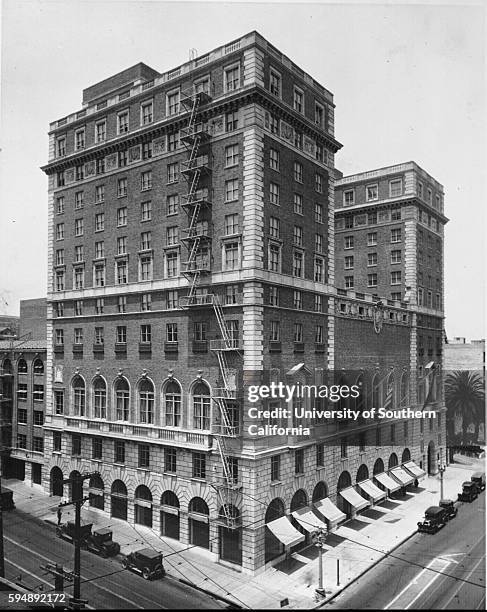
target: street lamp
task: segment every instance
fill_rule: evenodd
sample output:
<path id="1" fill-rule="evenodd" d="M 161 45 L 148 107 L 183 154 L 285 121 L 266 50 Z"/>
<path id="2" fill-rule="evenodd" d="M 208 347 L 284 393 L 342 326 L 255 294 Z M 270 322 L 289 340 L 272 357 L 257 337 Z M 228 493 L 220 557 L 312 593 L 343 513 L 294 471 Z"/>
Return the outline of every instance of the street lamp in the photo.
<path id="1" fill-rule="evenodd" d="M 315 544 L 318 548 L 319 552 L 319 581 L 318 588 L 315 590 L 317 594 L 321 596 L 325 596 L 326 592 L 323 586 L 323 572 L 322 559 L 323 547 L 326 539 L 327 533 L 326 529 L 320 527 L 313 533 L 313 537 Z"/>
<path id="2" fill-rule="evenodd" d="M 446 465 L 444 464 L 439 464 L 438 466 L 438 470 L 440 474 L 440 502 L 444 497 L 443 479 L 443 475 L 446 470 Z"/>

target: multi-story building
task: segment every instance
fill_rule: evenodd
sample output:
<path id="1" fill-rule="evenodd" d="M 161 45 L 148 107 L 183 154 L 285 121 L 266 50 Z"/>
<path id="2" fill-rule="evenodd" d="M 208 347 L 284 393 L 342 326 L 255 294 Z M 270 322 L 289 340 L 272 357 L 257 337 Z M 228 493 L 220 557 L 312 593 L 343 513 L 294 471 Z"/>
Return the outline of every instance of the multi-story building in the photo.
<path id="1" fill-rule="evenodd" d="M 335 367 L 361 370 L 360 343 L 347 353 L 356 324 L 365 343 L 380 328 L 372 301 L 366 296 L 346 296 L 335 305 L 334 272 L 334 155 L 340 146 L 334 137 L 334 96 L 257 33 L 252 33 L 162 74 L 140 63 L 83 91 L 83 109 L 51 124 L 49 162 L 44 168 L 49 178 L 48 371 L 55 372 L 47 391 L 45 488 L 57 495 L 63 494 L 62 480 L 76 470 L 101 473 L 86 484 L 92 505 L 119 518 L 151 527 L 162 535 L 209 550 L 214 558 L 253 573 L 280 558 L 284 548 L 310 540 L 308 530 L 286 517 L 326 498 L 353 512 L 340 491 L 411 459 L 422 461 L 419 433 L 382 441 L 376 423 L 355 425 L 305 418 L 306 432 L 299 436 L 293 416 L 254 416 L 250 408 L 281 409 L 280 401 L 248 401 L 248 385 L 328 379 Z M 369 402 L 386 402 L 390 389 L 406 382 L 391 375 L 391 366 L 408 369 L 412 350 L 411 320 L 408 308 L 396 303 L 388 309 L 376 358 L 366 360 L 374 372 L 360 380 Z M 363 433 L 373 428 L 374 443 Z M 284 428 L 271 434 L 265 425 Z"/>

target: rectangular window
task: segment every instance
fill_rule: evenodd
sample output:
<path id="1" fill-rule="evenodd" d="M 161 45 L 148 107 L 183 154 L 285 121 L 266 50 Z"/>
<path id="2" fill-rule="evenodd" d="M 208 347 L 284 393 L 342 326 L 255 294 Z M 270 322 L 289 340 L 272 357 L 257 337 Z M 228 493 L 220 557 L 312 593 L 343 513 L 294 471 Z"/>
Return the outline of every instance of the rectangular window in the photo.
<path id="1" fill-rule="evenodd" d="M 225 131 L 228 132 L 234 131 L 239 128 L 238 127 L 238 111 L 234 111 L 226 114 L 225 123 Z"/>
<path id="2" fill-rule="evenodd" d="M 97 123 L 96 122 L 95 131 L 95 142 L 97 143 L 104 142 L 106 139 L 106 121 L 104 120 Z"/>
<path id="3" fill-rule="evenodd" d="M 103 445 L 102 438 L 95 437 L 93 438 L 92 439 L 92 459 L 101 460 L 103 455 Z"/>
<path id="4" fill-rule="evenodd" d="M 389 193 L 390 197 L 397 197 L 402 195 L 402 179 L 397 179 L 389 181 Z"/>
<path id="5" fill-rule="evenodd" d="M 369 246 L 373 246 L 377 245 L 377 232 L 372 232 L 367 234 L 367 245 Z"/>
<path id="6" fill-rule="evenodd" d="M 145 281 L 152 280 L 152 255 L 140 256 L 139 267 L 139 281 Z"/>
<path id="7" fill-rule="evenodd" d="M 78 130 L 75 133 L 75 148 L 77 151 L 81 150 L 85 148 L 85 128 Z"/>
<path id="8" fill-rule="evenodd" d="M 126 311 L 126 307 L 127 301 L 126 296 L 118 296 L 117 303 L 117 307 L 118 313 L 125 313 Z"/>
<path id="9" fill-rule="evenodd" d="M 95 215 L 95 232 L 103 231 L 104 230 L 104 226 L 105 214 L 103 213 L 99 213 Z"/>
<path id="10" fill-rule="evenodd" d="M 77 434 L 73 434 L 71 435 L 71 439 L 72 455 L 75 456 L 80 456 L 81 454 L 81 435 Z"/>
<path id="11" fill-rule="evenodd" d="M 17 434 L 17 448 L 22 449 L 26 449 L 27 447 L 27 436 L 24 434 Z"/>
<path id="12" fill-rule="evenodd" d="M 299 343 L 303 342 L 303 324 L 301 323 L 294 323 L 294 342 Z"/>
<path id="13" fill-rule="evenodd" d="M 138 444 L 138 468 L 149 468 L 150 464 L 150 449 L 149 445 L 145 444 Z"/>
<path id="14" fill-rule="evenodd" d="M 144 142 L 142 145 L 142 159 L 145 160 L 151 159 L 153 155 L 153 145 L 152 141 L 148 141 L 150 142 Z M 177 141 L 175 147 L 175 149 L 178 145 L 179 137 L 179 132 L 176 133 Z"/>
<path id="15" fill-rule="evenodd" d="M 94 269 L 95 273 L 95 284 L 94 282 L 95 287 L 104 287 L 105 285 L 105 268 L 104 264 L 96 264 Z"/>
<path id="16" fill-rule="evenodd" d="M 275 482 L 280 480 L 280 455 L 276 455 L 271 457 L 271 482 Z"/>
<path id="17" fill-rule="evenodd" d="M 56 265 L 59 266 L 64 265 L 64 249 L 60 249 L 56 250 Z"/>
<path id="18" fill-rule="evenodd" d="M 350 249 L 354 248 L 354 236 L 345 236 L 344 239 L 344 248 L 346 249 Z"/>
<path id="19" fill-rule="evenodd" d="M 174 194 L 167 197 L 167 215 L 173 215 L 178 213 L 179 205 L 179 196 L 178 194 Z"/>
<path id="20" fill-rule="evenodd" d="M 281 75 L 277 72 L 271 69 L 270 72 L 269 88 L 271 93 L 276 96 L 280 98 L 281 96 Z"/>
<path id="21" fill-rule="evenodd" d="M 103 203 L 105 199 L 105 186 L 103 185 L 99 185 L 95 187 L 95 203 L 98 204 Z"/>
<path id="22" fill-rule="evenodd" d="M 178 332 L 177 323 L 167 323 L 166 326 L 166 341 L 169 342 L 178 342 Z"/>
<path id="23" fill-rule="evenodd" d="M 44 385 L 34 384 L 33 389 L 33 397 L 34 401 L 44 401 Z"/>
<path id="24" fill-rule="evenodd" d="M 128 162 L 128 151 L 126 148 L 125 150 L 119 151 L 118 154 L 118 164 L 119 168 L 122 168 L 127 166 Z"/>
<path id="25" fill-rule="evenodd" d="M 315 123 L 321 127 L 323 127 L 324 123 L 324 109 L 322 105 L 317 102 L 315 102 Z"/>
<path id="26" fill-rule="evenodd" d="M 391 229 L 391 243 L 396 243 L 401 242 L 401 228 Z"/>
<path id="27" fill-rule="evenodd" d="M 142 294 L 140 297 L 140 307 L 141 311 L 150 311 L 151 309 L 151 295 L 149 294 Z"/>
<path id="28" fill-rule="evenodd" d="M 271 321 L 270 334 L 270 341 L 277 342 L 281 341 L 280 340 L 280 321 Z"/>
<path id="29" fill-rule="evenodd" d="M 199 342 L 208 340 L 207 339 L 207 326 L 206 322 L 194 322 L 193 325 L 193 340 Z"/>
<path id="30" fill-rule="evenodd" d="M 121 440 L 115 440 L 114 445 L 114 462 L 120 464 L 124 464 L 125 462 L 125 442 Z M 117 420 L 121 420 L 123 419 L 119 419 Z"/>
<path id="31" fill-rule="evenodd" d="M 397 285 L 401 284 L 401 271 L 392 271 L 391 274 L 391 284 L 393 285 Z"/>
<path id="32" fill-rule="evenodd" d="M 167 308 L 170 309 L 177 309 L 179 306 L 178 296 L 178 292 L 176 290 L 172 290 L 167 292 Z"/>
<path id="33" fill-rule="evenodd" d="M 269 270 L 275 272 L 280 272 L 280 245 L 270 244 L 269 249 Z"/>
<path id="34" fill-rule="evenodd" d="M 377 285 L 377 273 L 367 274 L 367 286 L 370 287 L 376 287 Z"/>
<path id="35" fill-rule="evenodd" d="M 152 101 L 141 104 L 141 125 L 145 125 L 149 124 L 153 122 L 153 105 Z"/>
<path id="36" fill-rule="evenodd" d="M 74 344 L 83 344 L 83 329 L 81 328 L 74 328 L 74 340 L 73 338 Z"/>
<path id="37" fill-rule="evenodd" d="M 348 190 L 343 192 L 343 205 L 346 206 L 351 206 L 355 204 L 354 195 L 355 195 L 354 190 Z"/>
<path id="38" fill-rule="evenodd" d="M 323 207 L 320 203 L 315 203 L 315 221 L 318 223 L 323 223 Z"/>
<path id="39" fill-rule="evenodd" d="M 347 440 L 346 438 L 342 438 L 340 442 L 340 452 L 341 458 L 346 458 L 348 455 Z"/>
<path id="40" fill-rule="evenodd" d="M 323 467 L 324 465 L 324 444 L 317 444 L 316 447 L 316 466 L 319 467 Z"/>
<path id="41" fill-rule="evenodd" d="M 99 242 L 95 242 L 95 259 L 101 259 L 105 257 L 104 241 L 97 241 Z"/>
<path id="42" fill-rule="evenodd" d="M 314 310 L 317 312 L 322 312 L 323 308 L 323 302 L 322 295 L 318 294 L 315 294 L 314 303 Z"/>
<path id="43" fill-rule="evenodd" d="M 126 344 L 127 340 L 127 330 L 126 326 L 117 326 L 116 329 L 116 342 L 120 344 Z"/>
<path id="44" fill-rule="evenodd" d="M 240 233 L 239 232 L 239 217 L 238 213 L 233 213 L 235 214 L 225 215 L 224 232 L 226 236 Z"/>
<path id="45" fill-rule="evenodd" d="M 293 295 L 293 305 L 294 309 L 301 310 L 302 308 L 302 292 L 297 290 L 294 290 Z"/>
<path id="46" fill-rule="evenodd" d="M 391 262 L 392 264 L 401 263 L 401 250 L 395 250 L 391 251 Z"/>
<path id="47" fill-rule="evenodd" d="M 229 92 L 238 89 L 239 85 L 239 66 L 234 66 L 225 69 L 224 74 L 224 78 L 225 92 Z"/>
<path id="48" fill-rule="evenodd" d="M 166 229 L 166 242 L 168 246 L 178 245 L 179 241 L 179 230 L 178 226 L 171 226 Z"/>
<path id="49" fill-rule="evenodd" d="M 54 402 L 55 414 L 58 415 L 63 415 L 64 413 L 64 393 L 63 391 L 55 390 L 54 393 Z"/>
<path id="50" fill-rule="evenodd" d="M 294 251 L 293 254 L 293 276 L 301 278 L 303 277 L 303 253 L 298 251 Z"/>
<path id="51" fill-rule="evenodd" d="M 373 201 L 378 199 L 378 185 L 376 184 L 372 184 L 374 185 L 370 185 L 366 186 L 366 201 Z"/>
<path id="52" fill-rule="evenodd" d="M 151 220 L 152 206 L 152 205 L 151 201 L 141 202 L 141 221 L 143 222 Z"/>
<path id="53" fill-rule="evenodd" d="M 269 162 L 270 168 L 276 171 L 279 171 L 279 151 L 271 148 L 269 151 Z"/>
<path id="54" fill-rule="evenodd" d="M 62 436 L 61 432 L 53 432 L 53 451 L 56 452 L 61 452 L 62 450 Z"/>
<path id="55" fill-rule="evenodd" d="M 302 246 L 303 244 L 303 231 L 302 227 L 298 226 L 294 226 L 293 233 L 293 244 L 297 246 Z"/>
<path id="56" fill-rule="evenodd" d="M 141 190 L 143 191 L 148 190 L 152 188 L 152 171 L 150 170 L 141 173 Z"/>
<path id="57" fill-rule="evenodd" d="M 17 399 L 21 401 L 26 401 L 27 399 L 27 384 L 25 383 L 18 383 L 17 386 Z"/>
<path id="58" fill-rule="evenodd" d="M 164 472 L 176 474 L 177 470 L 177 452 L 175 448 L 164 448 Z"/>
<path id="59" fill-rule="evenodd" d="M 56 198 L 56 212 L 57 214 L 61 214 L 65 212 L 65 200 L 64 196 L 61 196 Z"/>
<path id="60" fill-rule="evenodd" d="M 117 261 L 116 264 L 116 280 L 117 284 L 125 284 L 128 282 L 127 267 L 127 261 L 123 260 L 121 261 Z"/>
<path id="61" fill-rule="evenodd" d="M 206 456 L 202 453 L 194 452 L 192 458 L 192 478 L 205 479 L 206 477 Z"/>
<path id="62" fill-rule="evenodd" d="M 279 205 L 280 197 L 280 188 L 278 184 L 271 182 L 269 186 L 269 199 L 270 203 L 278 206 Z"/>
<path id="63" fill-rule="evenodd" d="M 354 277 L 352 276 L 345 276 L 344 281 L 345 279 L 345 288 L 348 289 L 353 289 L 354 287 Z"/>
<path id="64" fill-rule="evenodd" d="M 391 220 L 394 221 L 401 220 L 401 209 L 391 210 Z"/>
<path id="65" fill-rule="evenodd" d="M 368 253 L 367 258 L 367 266 L 377 266 L 378 261 L 378 257 L 376 252 L 372 252 L 374 253 Z"/>
<path id="66" fill-rule="evenodd" d="M 95 327 L 94 332 L 94 344 L 98 346 L 105 344 L 104 343 L 104 328 L 102 327 Z"/>
<path id="67" fill-rule="evenodd" d="M 96 160 L 96 173 L 97 175 L 104 174 L 105 172 L 105 158 L 100 158 Z"/>
<path id="68" fill-rule="evenodd" d="M 392 292 L 391 295 L 391 300 L 396 301 L 401 301 L 402 297 L 402 296 L 401 292 Z"/>
<path id="69" fill-rule="evenodd" d="M 127 224 L 127 209 L 126 207 L 122 207 L 117 210 L 117 226 L 119 227 L 126 226 Z"/>
<path id="70" fill-rule="evenodd" d="M 84 204 L 84 191 L 80 191 L 75 193 L 75 199 L 74 206 L 75 210 L 78 209 L 82 208 Z"/>
<path id="71" fill-rule="evenodd" d="M 177 132 L 170 133 L 168 136 L 168 142 L 167 140 L 168 147 L 168 151 L 171 152 L 176 151 L 179 145 L 179 131 L 175 131 Z"/>
<path id="72" fill-rule="evenodd" d="M 300 183 L 303 183 L 303 166 L 300 162 L 296 161 L 294 163 L 293 170 L 294 180 Z"/>
<path id="73" fill-rule="evenodd" d="M 82 268 L 75 268 L 74 271 L 74 289 L 76 290 L 83 289 L 84 287 L 84 269 Z"/>
<path id="74" fill-rule="evenodd" d="M 353 269 L 354 265 L 354 256 L 346 256 L 344 259 L 344 267 L 346 270 Z"/>
<path id="75" fill-rule="evenodd" d="M 179 258 L 177 252 L 171 252 L 166 254 L 167 276 L 168 278 L 179 276 Z"/>
<path id="76" fill-rule="evenodd" d="M 59 302 L 55 303 L 55 313 L 56 317 L 63 317 L 64 315 L 64 303 L 62 302 Z"/>
<path id="77" fill-rule="evenodd" d="M 302 215 L 303 213 L 303 196 L 300 194 L 294 193 L 293 198 L 293 207 L 294 213 Z"/>
<path id="78" fill-rule="evenodd" d="M 295 451 L 295 474 L 303 474 L 304 472 L 304 449 L 300 449 Z"/>
<path id="79" fill-rule="evenodd" d="M 127 196 L 127 179 L 128 178 L 125 177 L 118 179 L 117 186 L 117 196 L 119 197 L 123 197 Z"/>
<path id="80" fill-rule="evenodd" d="M 278 306 L 279 304 L 279 289 L 276 287 L 273 286 L 269 287 L 269 304 L 273 306 Z"/>
<path id="81" fill-rule="evenodd" d="M 117 117 L 118 129 L 118 134 L 124 134 L 128 132 L 129 130 L 129 115 L 128 111 L 124 111 L 124 112 L 119 113 Z"/>
<path id="82" fill-rule="evenodd" d="M 323 237 L 321 234 L 317 233 L 316 235 L 315 233 L 315 251 L 319 253 L 322 253 L 323 251 Z"/>
<path id="83" fill-rule="evenodd" d="M 278 218 L 274 217 L 271 216 L 269 220 L 269 233 L 271 237 L 279 239 L 280 237 L 280 221 Z"/>
<path id="84" fill-rule="evenodd" d="M 178 89 L 177 91 L 171 92 L 167 94 L 167 109 L 168 115 L 175 115 L 179 113 L 180 107 L 180 93 Z"/>
<path id="85" fill-rule="evenodd" d="M 322 193 L 323 191 L 323 177 L 321 174 L 317 173 L 315 175 L 315 191 L 319 193 Z"/>
<path id="86" fill-rule="evenodd" d="M 237 242 L 233 242 L 224 244 L 224 270 L 233 270 L 239 268 L 239 250 Z"/>
<path id="87" fill-rule="evenodd" d="M 127 253 L 127 238 L 126 236 L 122 236 L 117 238 L 117 255 L 123 255 Z"/>
<path id="88" fill-rule="evenodd" d="M 303 92 L 299 89 L 295 87 L 293 93 L 293 105 L 294 109 L 300 113 L 304 114 L 304 96 Z"/>
<path id="89" fill-rule="evenodd" d="M 323 342 L 324 337 L 323 332 L 323 326 L 321 325 L 316 325 L 315 328 L 315 343 L 320 344 L 324 343 Z"/>
<path id="90" fill-rule="evenodd" d="M 84 226 L 82 218 L 80 218 L 75 220 L 75 236 L 79 237 L 83 235 Z"/>
<path id="91" fill-rule="evenodd" d="M 225 167 L 231 167 L 237 165 L 239 161 L 239 144 L 233 144 L 225 147 Z"/>
<path id="92" fill-rule="evenodd" d="M 179 179 L 179 164 L 180 163 L 177 162 L 173 163 L 169 163 L 167 166 L 167 183 L 173 183 L 178 181 Z"/>
<path id="93" fill-rule="evenodd" d="M 151 233 L 152 232 L 149 231 L 141 233 L 140 250 L 144 251 L 145 250 L 150 250 L 151 248 Z"/>
<path id="94" fill-rule="evenodd" d="M 279 120 L 275 115 L 271 114 L 270 113 L 269 122 L 270 120 L 270 125 L 269 125 L 271 133 L 279 135 Z"/>
<path id="95" fill-rule="evenodd" d="M 320 257 L 315 257 L 314 260 L 314 281 L 317 282 L 324 282 L 324 260 Z"/>
<path id="96" fill-rule="evenodd" d="M 225 182 L 225 202 L 233 201 L 238 200 L 239 194 L 239 183 L 238 179 L 232 179 Z"/>

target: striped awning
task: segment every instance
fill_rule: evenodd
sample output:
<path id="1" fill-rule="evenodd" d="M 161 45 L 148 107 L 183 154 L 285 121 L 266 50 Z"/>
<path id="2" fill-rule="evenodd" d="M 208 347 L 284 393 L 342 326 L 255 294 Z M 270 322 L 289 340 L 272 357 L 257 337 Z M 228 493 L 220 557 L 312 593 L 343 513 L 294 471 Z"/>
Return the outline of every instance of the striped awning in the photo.
<path id="1" fill-rule="evenodd" d="M 298 531 L 291 523 L 289 519 L 285 516 L 284 516 L 266 524 L 266 525 L 276 538 L 280 540 L 285 546 L 292 546 L 301 542 L 305 539 L 305 536 Z"/>
<path id="2" fill-rule="evenodd" d="M 411 461 L 404 463 L 402 467 L 404 468 L 410 473 L 418 480 L 423 478 L 426 476 L 426 472 L 423 470 L 416 464 L 412 461 Z"/>
<path id="3" fill-rule="evenodd" d="M 399 467 L 397 467 L 390 470 L 390 474 L 391 474 L 400 482 L 402 486 L 406 486 L 413 483 L 415 478 L 407 472 Z"/>
<path id="4" fill-rule="evenodd" d="M 375 503 L 386 497 L 386 492 L 382 490 L 373 483 L 372 480 L 369 479 L 364 481 L 357 483 L 360 489 L 371 498 L 371 500 Z"/>
<path id="5" fill-rule="evenodd" d="M 395 492 L 401 488 L 401 485 L 398 484 L 398 482 L 385 473 L 375 474 L 374 478 L 389 491 L 389 493 Z"/>
<path id="6" fill-rule="evenodd" d="M 309 532 L 313 532 L 320 528 L 328 529 L 326 523 L 317 516 L 310 507 L 305 507 L 291 513 L 296 520 L 305 530 Z"/>
<path id="7" fill-rule="evenodd" d="M 353 487 L 349 487 L 339 492 L 339 493 L 345 500 L 351 504 L 353 508 L 358 511 L 370 505 L 370 502 L 361 496 Z"/>
<path id="8" fill-rule="evenodd" d="M 329 498 L 324 498 L 314 503 L 314 507 L 319 513 L 323 515 L 330 524 L 330 528 L 332 528 L 342 521 L 346 520 L 346 515 L 337 507 L 333 503 Z"/>

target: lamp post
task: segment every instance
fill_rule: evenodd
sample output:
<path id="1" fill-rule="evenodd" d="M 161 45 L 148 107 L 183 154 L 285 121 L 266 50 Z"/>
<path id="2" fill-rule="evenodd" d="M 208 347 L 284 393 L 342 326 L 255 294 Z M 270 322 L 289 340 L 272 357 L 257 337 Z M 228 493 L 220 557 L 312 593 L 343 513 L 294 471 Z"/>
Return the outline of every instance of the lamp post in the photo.
<path id="1" fill-rule="evenodd" d="M 322 562 L 323 546 L 325 542 L 326 538 L 327 532 L 324 528 L 319 528 L 313 533 L 313 537 L 315 541 L 315 545 L 318 547 L 319 555 L 319 560 L 318 569 L 319 573 L 318 580 L 318 588 L 315 590 L 317 594 L 321 596 L 325 596 L 326 592 L 323 586 L 323 566 Z"/>
<path id="2" fill-rule="evenodd" d="M 439 464 L 438 469 L 438 470 L 440 474 L 440 501 L 443 499 L 444 495 L 443 479 L 443 475 L 446 469 L 446 465 L 442 464 Z"/>

